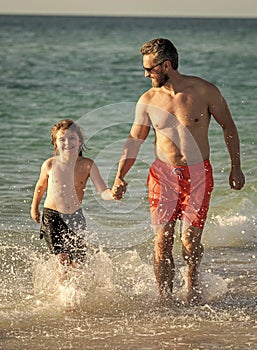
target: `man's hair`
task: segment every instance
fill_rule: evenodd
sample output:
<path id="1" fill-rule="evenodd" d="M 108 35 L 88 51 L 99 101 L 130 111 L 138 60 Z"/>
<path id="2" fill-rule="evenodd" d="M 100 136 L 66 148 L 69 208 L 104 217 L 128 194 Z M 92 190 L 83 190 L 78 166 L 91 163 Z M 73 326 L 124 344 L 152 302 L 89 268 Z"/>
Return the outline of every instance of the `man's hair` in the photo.
<path id="1" fill-rule="evenodd" d="M 178 70 L 178 53 L 176 48 L 173 44 L 172 42 L 167 39 L 161 38 L 157 38 L 145 43 L 140 49 L 140 52 L 144 55 L 154 54 L 155 56 L 155 60 L 156 62 L 165 60 L 165 59 L 170 61 L 174 70 Z"/>
<path id="2" fill-rule="evenodd" d="M 83 129 L 76 124 L 73 120 L 69 119 L 63 119 L 54 125 L 51 130 L 51 142 L 54 147 L 54 153 L 56 156 L 57 152 L 57 147 L 56 143 L 57 133 L 59 130 L 67 130 L 69 129 L 76 132 L 79 138 L 81 145 L 79 153 L 79 155 L 82 155 L 82 152 L 83 146 L 85 142 L 85 137 Z"/>

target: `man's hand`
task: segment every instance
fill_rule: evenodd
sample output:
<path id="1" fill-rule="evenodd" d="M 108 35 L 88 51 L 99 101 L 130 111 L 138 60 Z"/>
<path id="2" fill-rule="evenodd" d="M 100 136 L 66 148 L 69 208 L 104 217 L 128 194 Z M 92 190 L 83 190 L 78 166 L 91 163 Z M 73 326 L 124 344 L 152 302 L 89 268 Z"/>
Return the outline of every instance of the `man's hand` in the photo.
<path id="1" fill-rule="evenodd" d="M 239 168 L 232 168 L 230 174 L 229 178 L 229 182 L 231 189 L 238 190 L 239 190 L 244 186 L 245 182 L 245 177 L 241 169 Z"/>
<path id="2" fill-rule="evenodd" d="M 123 179 L 117 178 L 116 179 L 112 188 L 113 197 L 115 200 L 119 200 L 122 199 L 123 195 L 126 191 L 127 189 L 127 185 L 128 185 Z"/>
<path id="3" fill-rule="evenodd" d="M 31 216 L 34 221 L 38 223 L 40 223 L 40 213 L 38 209 L 32 209 L 31 207 Z"/>

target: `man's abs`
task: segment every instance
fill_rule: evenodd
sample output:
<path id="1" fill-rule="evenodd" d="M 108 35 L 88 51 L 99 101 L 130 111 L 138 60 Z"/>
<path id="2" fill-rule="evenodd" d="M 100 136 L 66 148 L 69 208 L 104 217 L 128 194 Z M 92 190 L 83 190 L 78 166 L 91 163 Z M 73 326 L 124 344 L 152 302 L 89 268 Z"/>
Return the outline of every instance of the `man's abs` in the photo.
<path id="1" fill-rule="evenodd" d="M 164 135 L 160 132 L 156 133 L 155 152 L 156 158 L 164 162 L 169 164 L 180 165 L 190 165 L 197 164 L 205 160 L 209 159 L 209 146 L 208 139 L 206 140 L 202 139 L 197 142 L 189 131 L 188 131 L 182 135 L 175 135 L 174 133 L 169 137 Z"/>

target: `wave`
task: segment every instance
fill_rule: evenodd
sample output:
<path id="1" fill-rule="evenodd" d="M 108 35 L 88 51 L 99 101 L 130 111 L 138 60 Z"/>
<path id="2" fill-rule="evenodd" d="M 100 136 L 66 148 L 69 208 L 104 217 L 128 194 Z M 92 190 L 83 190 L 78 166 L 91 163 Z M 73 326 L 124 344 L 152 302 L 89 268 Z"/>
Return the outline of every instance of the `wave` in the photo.
<path id="1" fill-rule="evenodd" d="M 221 214 L 212 214 L 210 220 L 206 224 L 203 236 L 203 241 L 208 248 L 225 247 L 243 247 L 250 244 L 257 244 L 256 213 L 256 209 L 250 200 L 245 198 L 238 202 L 236 208 L 232 209 L 228 209 L 224 203 L 220 207 Z"/>

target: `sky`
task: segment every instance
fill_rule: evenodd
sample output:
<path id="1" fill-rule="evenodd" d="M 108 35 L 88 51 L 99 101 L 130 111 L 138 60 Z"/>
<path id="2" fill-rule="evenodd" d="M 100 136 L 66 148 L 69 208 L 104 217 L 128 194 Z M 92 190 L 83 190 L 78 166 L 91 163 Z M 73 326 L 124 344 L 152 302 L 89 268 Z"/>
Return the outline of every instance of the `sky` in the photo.
<path id="1" fill-rule="evenodd" d="M 96 15 L 119 16 L 161 16 L 172 17 L 176 16 L 183 17 L 249 17 L 257 18 L 257 0 L 166 0 L 0 0 L 0 14 L 43 14 L 66 15 Z"/>

